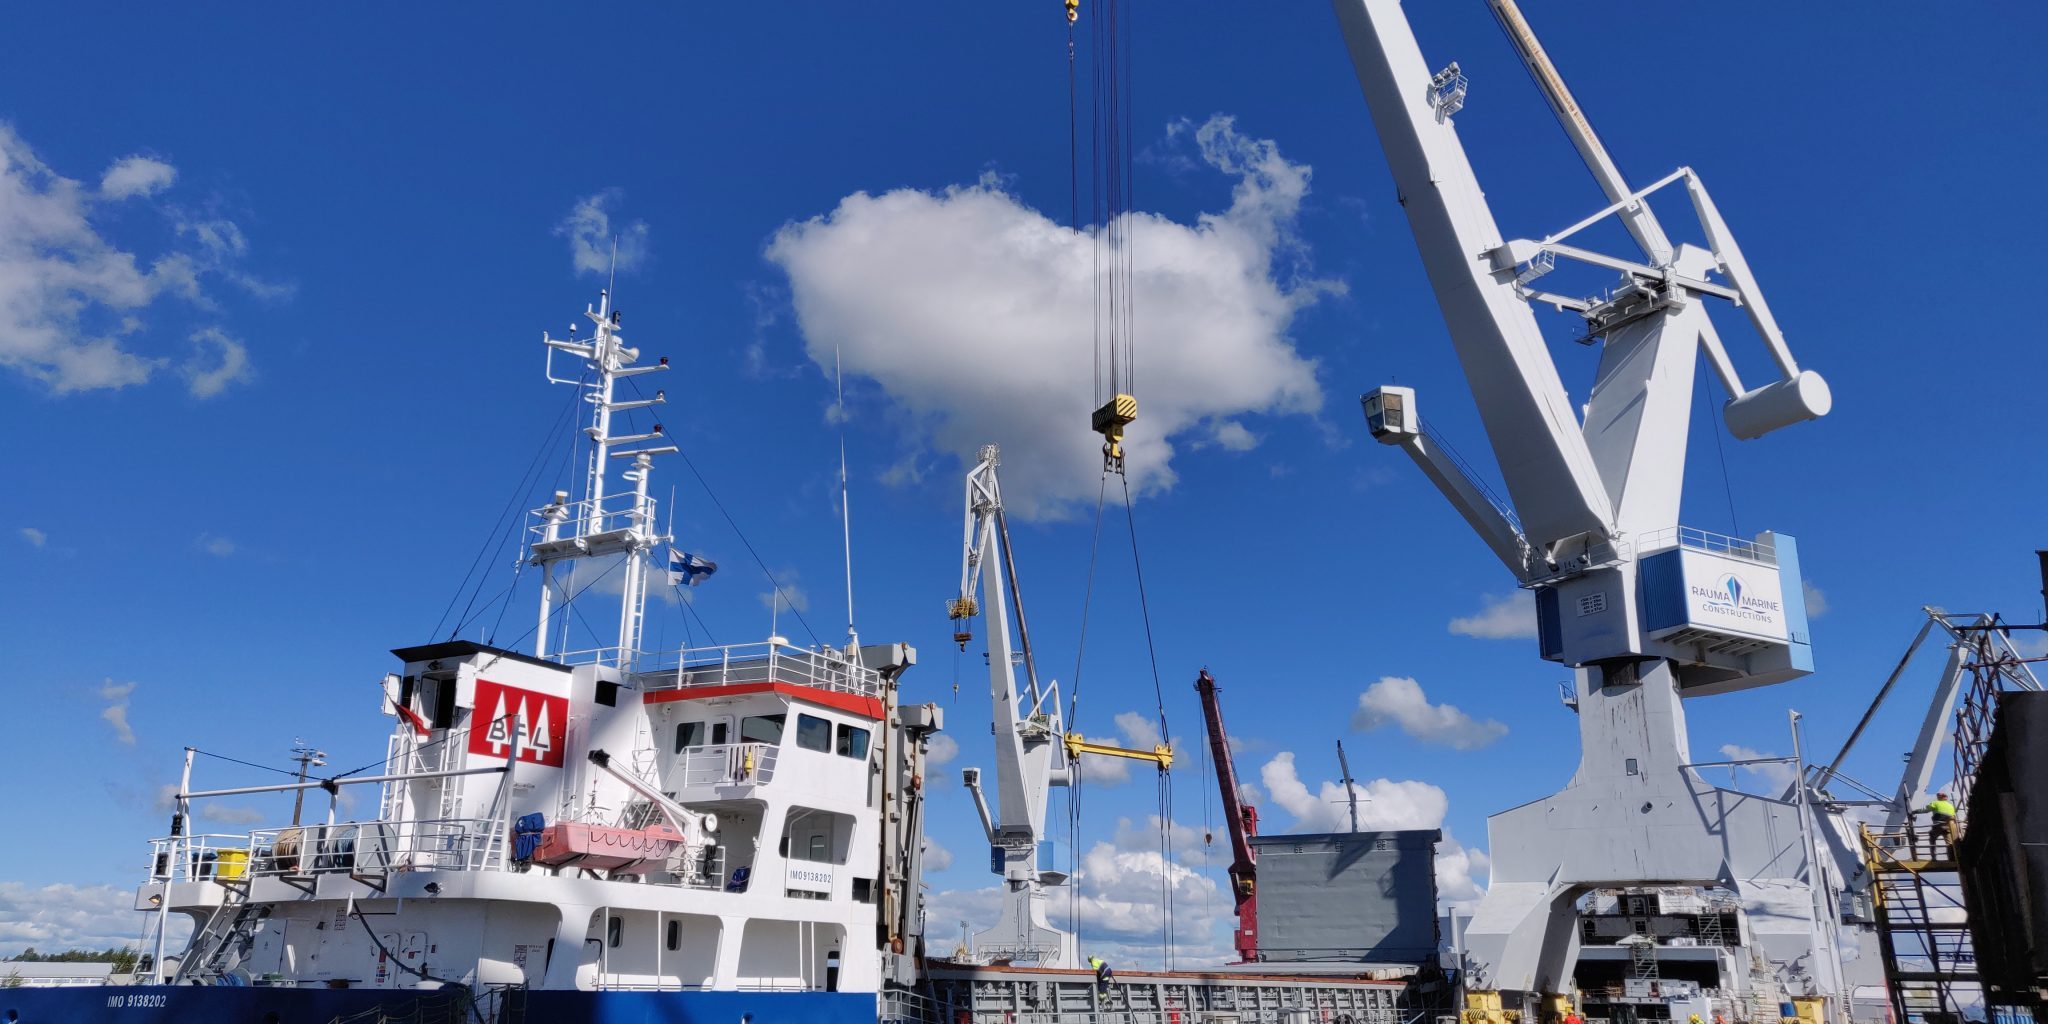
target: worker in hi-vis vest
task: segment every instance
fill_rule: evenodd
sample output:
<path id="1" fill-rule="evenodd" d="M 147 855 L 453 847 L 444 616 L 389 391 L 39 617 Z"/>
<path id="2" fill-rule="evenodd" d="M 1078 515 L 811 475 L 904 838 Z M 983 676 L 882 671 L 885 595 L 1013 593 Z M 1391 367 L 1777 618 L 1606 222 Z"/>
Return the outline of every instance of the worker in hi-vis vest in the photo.
<path id="1" fill-rule="evenodd" d="M 1098 990 L 1106 990 L 1107 986 L 1113 981 L 1113 972 L 1107 962 L 1098 956 L 1091 956 L 1087 962 L 1094 971 Z"/>
<path id="2" fill-rule="evenodd" d="M 1954 824 L 1957 812 L 1956 806 L 1949 800 L 1946 791 L 1938 793 L 1928 804 L 1926 808 L 1932 818 L 1933 832 L 1937 835 L 1945 837 L 1954 837 Z"/>

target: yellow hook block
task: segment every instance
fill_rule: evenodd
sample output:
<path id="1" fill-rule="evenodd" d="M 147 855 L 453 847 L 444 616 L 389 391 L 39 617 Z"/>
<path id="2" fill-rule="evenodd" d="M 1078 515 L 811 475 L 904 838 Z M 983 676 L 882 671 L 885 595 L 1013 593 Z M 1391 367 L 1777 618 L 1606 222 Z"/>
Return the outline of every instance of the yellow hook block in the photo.
<path id="1" fill-rule="evenodd" d="M 1118 394 L 1091 415 L 1091 429 L 1105 437 L 1104 453 L 1106 462 L 1120 472 L 1124 454 L 1120 443 L 1124 435 L 1124 428 L 1137 419 L 1137 402 L 1134 396 L 1126 394 Z"/>

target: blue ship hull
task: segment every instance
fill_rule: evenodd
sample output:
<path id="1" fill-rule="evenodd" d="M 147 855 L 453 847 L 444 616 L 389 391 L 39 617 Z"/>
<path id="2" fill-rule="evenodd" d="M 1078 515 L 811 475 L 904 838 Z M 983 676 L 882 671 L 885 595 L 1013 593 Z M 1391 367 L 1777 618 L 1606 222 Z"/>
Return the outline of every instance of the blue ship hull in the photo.
<path id="1" fill-rule="evenodd" d="M 168 986 L 93 987 L 0 989 L 0 1024 L 115 1024 L 330 1024 L 338 1019 L 377 1020 L 378 1011 L 393 1020 L 428 1024 L 474 1022 L 465 993 L 455 992 Z M 846 1024 L 876 1020 L 876 997 L 871 993 L 797 992 L 595 992 L 535 990 L 513 996 L 500 1019 L 508 1024 L 735 1024 Z"/>

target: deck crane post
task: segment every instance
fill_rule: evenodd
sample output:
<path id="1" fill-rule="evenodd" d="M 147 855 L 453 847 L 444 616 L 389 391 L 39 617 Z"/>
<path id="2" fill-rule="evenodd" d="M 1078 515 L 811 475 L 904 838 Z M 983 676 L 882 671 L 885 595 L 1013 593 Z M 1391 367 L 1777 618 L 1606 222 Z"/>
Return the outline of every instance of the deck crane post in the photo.
<path id="1" fill-rule="evenodd" d="M 1070 784 L 1069 761 L 1056 682 L 1040 687 L 1019 606 L 1016 619 L 1025 670 L 1025 688 L 1020 692 L 1012 657 L 1011 606 L 1020 600 L 997 475 L 1001 455 L 996 445 L 985 445 L 966 477 L 962 574 L 959 595 L 949 602 L 949 614 L 955 623 L 955 639 L 964 648 L 971 636 L 970 620 L 985 612 L 988 667 L 992 700 L 997 800 L 993 812 L 983 794 L 979 769 L 964 769 L 963 780 L 974 800 L 991 846 L 991 869 L 1005 879 L 1002 909 L 997 925 L 975 934 L 976 953 L 1046 967 L 1078 967 L 1075 936 L 1048 923 L 1045 887 L 1065 884 L 1065 874 L 1039 869 L 1038 846 L 1044 835 L 1050 787 Z"/>
<path id="2" fill-rule="evenodd" d="M 1071 785 L 1079 758 L 1085 754 L 1145 761 L 1167 771 L 1175 755 L 1167 741 L 1143 751 L 1096 742 L 1065 729 L 1056 680 L 1041 686 L 1025 621 L 997 472 L 1001 455 L 997 445 L 984 445 L 966 479 L 962 576 L 958 595 L 947 603 L 956 641 L 964 649 L 972 639 L 971 620 L 986 613 L 987 644 L 996 756 L 997 802 L 992 811 L 983 792 L 979 768 L 963 769 L 963 782 L 971 795 L 991 846 L 991 869 L 1006 880 L 1003 906 L 998 924 L 974 935 L 977 955 L 1063 968 L 1078 967 L 1075 935 L 1047 923 L 1044 889 L 1067 884 L 1066 874 L 1038 867 L 1038 848 L 1043 839 L 1050 788 Z M 1022 662 L 1025 688 L 1019 690 L 1015 669 Z M 1014 608 L 1017 641 L 1013 649 L 1010 630 Z"/>
<path id="3" fill-rule="evenodd" d="M 1259 959 L 1256 890 L 1256 862 L 1250 839 L 1258 834 L 1256 808 L 1244 802 L 1238 782 L 1223 720 L 1218 687 L 1210 673 L 1205 669 L 1200 671 L 1195 687 L 1200 699 L 1221 798 L 1221 808 L 1229 834 L 1233 859 L 1228 870 L 1238 923 L 1233 940 L 1241 962 L 1251 963 Z"/>
<path id="4" fill-rule="evenodd" d="M 1746 259 L 1696 172 L 1682 167 L 1644 188 L 1629 187 L 1512 0 L 1487 0 L 1609 201 L 1606 207 L 1543 239 L 1508 239 L 1499 231 L 1452 120 L 1470 93 L 1458 63 L 1432 71 L 1397 0 L 1332 0 L 1343 38 L 1508 495 L 1496 498 L 1423 429 L 1413 388 L 1381 387 L 1361 399 L 1372 435 L 1407 452 L 1526 590 L 1534 591 L 1540 655 L 1575 669 L 1582 759 L 1563 791 L 1491 817 L 1492 880 L 1467 933 L 1472 962 L 1467 1007 L 1495 1020 L 1572 989 L 1576 900 L 1590 890 L 1638 885 L 1711 886 L 1733 890 L 1744 903 L 1746 948 L 1714 953 L 1725 985 L 1747 990 L 1753 951 L 1790 992 L 1827 997 L 1836 1015 L 1854 983 L 1838 973 L 1841 925 L 1815 890 L 1840 886 L 1855 867 L 1808 844 L 1788 851 L 1780 837 L 1797 835 L 1807 787 L 1781 800 L 1763 800 L 1710 786 L 1692 769 L 1682 699 L 1798 679 L 1813 670 L 1795 542 L 1780 534 L 1735 539 L 1680 525 L 1679 511 L 1696 364 L 1702 354 L 1732 397 L 1721 410 L 1730 434 L 1745 440 L 1828 413 L 1832 397 L 1820 375 L 1797 366 Z M 1582 343 L 1601 345 L 1599 368 L 1582 407 L 1567 393 L 1532 306 L 1578 314 Z M 1771 358 L 1778 378 L 1754 389 L 1744 386 L 1705 307 L 1720 300 L 1740 308 Z M 1672 242 L 1648 205 L 1652 194 L 1682 181 L 1706 246 Z M 1620 258 L 1583 247 L 1579 233 L 1617 216 L 1642 252 Z M 1562 260 L 1613 277 L 1597 295 L 1538 288 Z"/>

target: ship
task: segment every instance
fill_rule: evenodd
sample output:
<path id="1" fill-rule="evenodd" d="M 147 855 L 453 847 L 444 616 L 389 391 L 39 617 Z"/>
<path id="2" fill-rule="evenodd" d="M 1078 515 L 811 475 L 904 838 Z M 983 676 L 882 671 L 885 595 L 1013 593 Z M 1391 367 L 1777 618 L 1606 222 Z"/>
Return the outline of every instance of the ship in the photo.
<path id="1" fill-rule="evenodd" d="M 149 922 L 142 976 L 134 986 L 5 990 L 0 1006 L 10 1020 L 319 1022 L 363 1020 L 514 1022 L 792 1021 L 1004 1021 L 1066 1018 L 1393 1021 L 1414 968 L 1124 973 L 1111 987 L 1075 960 L 1072 936 L 1054 953 L 928 959 L 924 939 L 924 794 L 930 738 L 944 726 L 939 706 L 901 702 L 901 680 L 918 656 L 908 643 L 801 646 L 777 635 L 755 643 L 642 650 L 649 587 L 659 578 L 680 585 L 716 566 L 674 548 L 649 487 L 657 458 L 679 451 L 659 425 L 638 429 L 628 414 L 663 404 L 634 380 L 669 368 L 629 345 L 608 291 L 584 311 L 591 333 L 541 337 L 548 381 L 575 388 L 590 417 L 575 433 L 588 450 L 578 497 L 562 491 L 529 512 L 522 569 L 540 573 L 539 611 L 528 634 L 506 647 L 457 637 L 392 649 L 395 668 L 373 684 L 389 729 L 385 759 L 372 770 L 321 780 L 208 788 L 188 747 L 167 834 L 154 840 L 133 907 Z M 324 818 L 225 834 L 196 831 L 195 804 L 226 797 L 289 792 L 327 802 Z M 617 576 L 615 644 L 567 651 L 563 623 L 583 593 Z M 374 815 L 341 821 L 344 790 L 375 794 Z"/>

